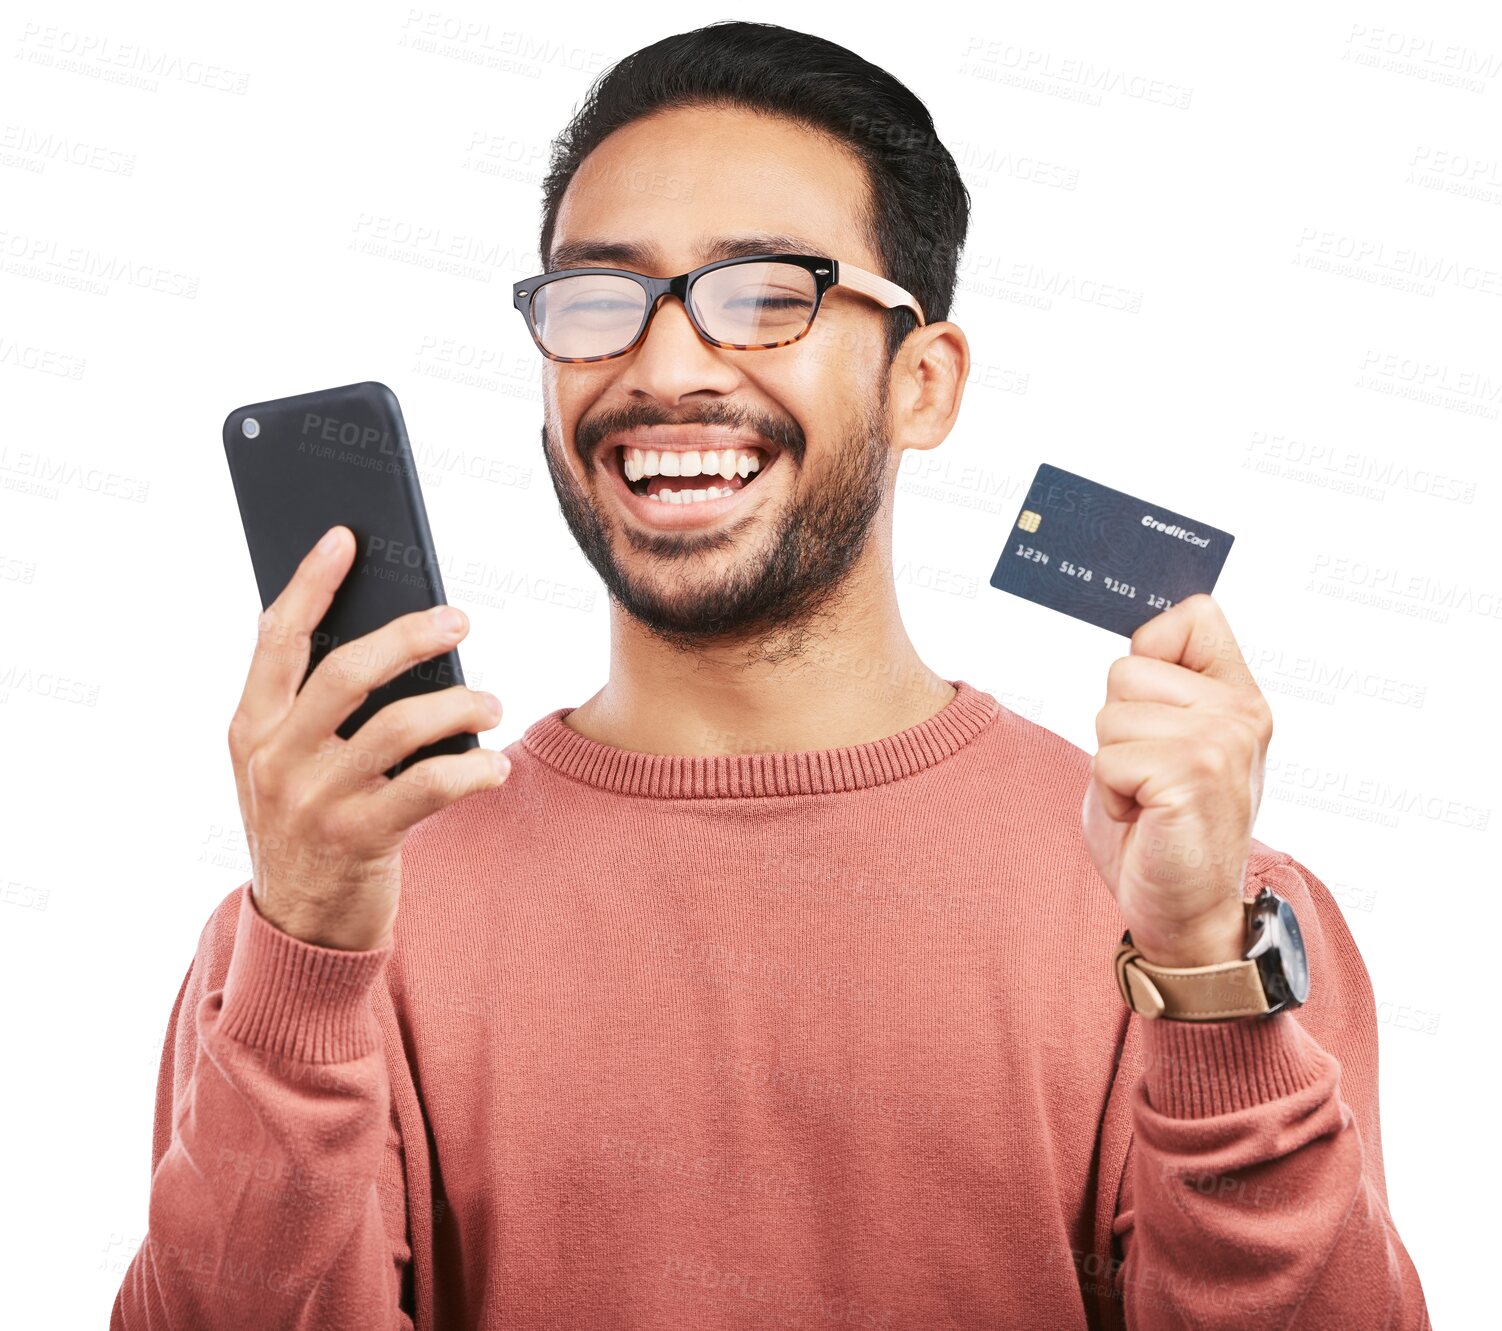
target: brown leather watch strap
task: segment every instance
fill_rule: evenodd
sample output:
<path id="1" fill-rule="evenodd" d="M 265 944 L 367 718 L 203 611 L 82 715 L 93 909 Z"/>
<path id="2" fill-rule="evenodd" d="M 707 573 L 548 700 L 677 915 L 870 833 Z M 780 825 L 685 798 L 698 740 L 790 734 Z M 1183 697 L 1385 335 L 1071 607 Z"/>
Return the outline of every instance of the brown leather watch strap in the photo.
<path id="1" fill-rule="evenodd" d="M 1197 1021 L 1220 1020 L 1266 1014 L 1270 1008 L 1255 960 L 1239 960 L 1192 968 L 1169 968 L 1150 964 L 1129 941 L 1122 941 L 1115 952 L 1115 972 L 1126 1006 L 1144 1017 Z"/>

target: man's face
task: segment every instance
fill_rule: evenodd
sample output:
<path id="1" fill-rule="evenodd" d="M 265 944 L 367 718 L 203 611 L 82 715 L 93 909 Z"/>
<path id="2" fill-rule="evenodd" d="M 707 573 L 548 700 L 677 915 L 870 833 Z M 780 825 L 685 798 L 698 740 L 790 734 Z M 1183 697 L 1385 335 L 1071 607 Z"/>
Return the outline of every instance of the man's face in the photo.
<path id="1" fill-rule="evenodd" d="M 812 328 L 799 342 L 769 350 L 725 350 L 701 341 L 676 297 L 663 298 L 644 338 L 630 353 L 586 365 L 544 361 L 544 451 L 563 514 L 583 551 L 623 609 L 650 632 L 685 649 L 709 641 L 763 640 L 804 624 L 831 597 L 859 555 L 888 490 L 887 378 L 882 307 L 837 285 L 828 291 Z M 706 262 L 711 241 L 760 233 L 799 238 L 802 243 L 758 246 L 766 252 L 824 254 L 879 273 L 881 266 L 858 232 L 867 187 L 861 166 L 840 148 L 785 121 L 736 110 L 675 110 L 624 126 L 593 151 L 572 180 L 560 208 L 553 246 L 634 244 L 648 253 L 637 263 L 592 247 L 555 266 L 617 266 L 666 277 Z M 701 474 L 626 478 L 626 461 L 687 473 L 679 449 L 696 450 Z M 655 495 L 712 487 L 732 494 L 707 501 L 675 502 Z M 752 450 L 760 470 L 742 477 L 741 451 Z M 733 473 L 706 474 L 709 452 Z"/>

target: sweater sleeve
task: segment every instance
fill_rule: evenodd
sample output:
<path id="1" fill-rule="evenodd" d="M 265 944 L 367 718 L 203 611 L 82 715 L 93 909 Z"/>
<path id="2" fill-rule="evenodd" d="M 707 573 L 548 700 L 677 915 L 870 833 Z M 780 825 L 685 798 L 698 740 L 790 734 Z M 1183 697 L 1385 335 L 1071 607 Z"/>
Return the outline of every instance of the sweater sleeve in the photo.
<path id="1" fill-rule="evenodd" d="M 380 1028 L 372 1009 L 371 991 L 383 982 L 390 948 L 354 953 L 307 944 L 273 927 L 256 909 L 248 882 L 224 900 L 208 924 L 170 1014 L 158 1080 L 148 1230 L 125 1275 L 111 1314 L 111 1331 L 151 1331 L 212 1325 L 218 1331 L 303 1327 L 411 1331 L 413 1323 L 404 1287 L 409 1259 L 401 1152 Z"/>
<path id="2" fill-rule="evenodd" d="M 1369 977 L 1337 905 L 1322 882 L 1285 855 L 1260 876 L 1295 907 L 1310 959 L 1311 989 L 1305 1006 L 1268 1017 L 1195 1023 L 1141 1019 L 1144 1065 L 1130 1098 L 1132 1135 L 1113 1228 L 1122 1256 L 1112 1278 L 1129 1331 L 1261 1327 L 1294 1331 L 1425 1331 L 1430 1325 L 1419 1277 L 1388 1212 L 1378 1123 L 1376 1014 Z"/>

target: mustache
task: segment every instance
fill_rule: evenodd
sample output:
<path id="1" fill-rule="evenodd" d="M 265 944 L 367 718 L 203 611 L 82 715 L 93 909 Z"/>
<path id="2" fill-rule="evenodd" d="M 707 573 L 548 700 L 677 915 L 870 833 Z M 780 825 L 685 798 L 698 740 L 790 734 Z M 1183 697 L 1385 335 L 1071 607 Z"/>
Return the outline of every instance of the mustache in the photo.
<path id="1" fill-rule="evenodd" d="M 806 450 L 806 436 L 794 420 L 733 407 L 723 404 L 708 404 L 689 413 L 678 413 L 643 406 L 607 410 L 580 422 L 575 431 L 576 447 L 585 466 L 592 465 L 602 440 L 611 434 L 653 425 L 698 425 L 723 427 L 758 435 L 791 455 L 800 464 Z"/>

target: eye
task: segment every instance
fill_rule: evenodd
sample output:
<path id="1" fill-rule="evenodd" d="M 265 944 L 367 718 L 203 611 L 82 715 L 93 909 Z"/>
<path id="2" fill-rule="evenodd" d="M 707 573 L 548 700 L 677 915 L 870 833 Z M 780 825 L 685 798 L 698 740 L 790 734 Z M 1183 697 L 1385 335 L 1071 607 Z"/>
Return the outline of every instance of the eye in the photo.
<path id="1" fill-rule="evenodd" d="M 791 293 L 784 295 L 771 292 L 759 294 L 755 293 L 743 296 L 733 297 L 725 303 L 729 306 L 751 305 L 762 310 L 788 310 L 807 309 L 810 303 L 805 296 Z"/>
<path id="2" fill-rule="evenodd" d="M 601 296 L 593 298 L 568 299 L 560 308 L 560 312 L 596 312 L 617 311 L 633 307 L 634 303 L 614 297 Z"/>
<path id="3" fill-rule="evenodd" d="M 552 302 L 557 308 L 565 310 L 594 310 L 626 308 L 636 303 L 631 297 L 614 288 L 570 289 L 571 284 L 563 283 L 564 290 L 554 294 Z"/>

